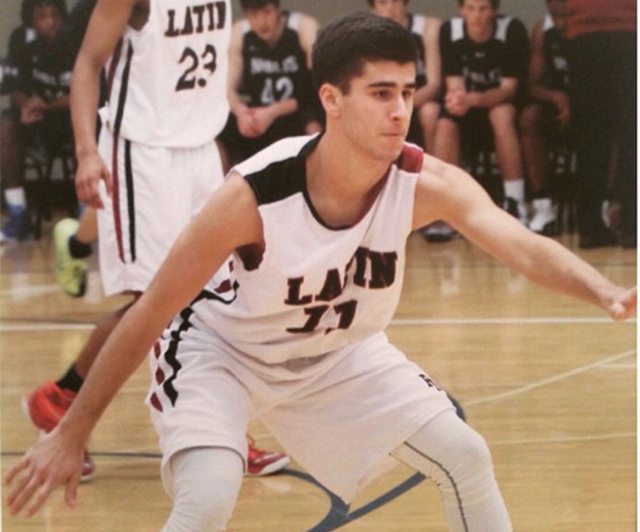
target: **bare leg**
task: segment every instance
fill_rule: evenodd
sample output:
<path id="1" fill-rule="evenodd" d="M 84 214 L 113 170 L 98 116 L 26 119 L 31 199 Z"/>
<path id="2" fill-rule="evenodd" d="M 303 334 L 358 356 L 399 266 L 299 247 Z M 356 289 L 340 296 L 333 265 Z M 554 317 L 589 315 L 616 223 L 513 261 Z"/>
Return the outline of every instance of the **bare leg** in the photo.
<path id="1" fill-rule="evenodd" d="M 75 237 L 78 241 L 87 244 L 92 244 L 97 238 L 98 233 L 97 224 L 97 214 L 94 208 L 86 207 L 81 216 L 79 221 L 79 225 Z"/>
<path id="2" fill-rule="evenodd" d="M 460 161 L 460 135 L 458 126 L 451 118 L 440 118 L 437 122 L 434 146 L 434 155 L 444 161 L 452 164 L 459 165 Z"/>
<path id="3" fill-rule="evenodd" d="M 424 148 L 427 153 L 431 154 L 435 154 L 435 142 L 440 111 L 440 105 L 435 102 L 427 102 L 418 109 L 419 116 L 419 120 L 424 136 Z"/>
<path id="4" fill-rule="evenodd" d="M 99 320 L 89 338 L 80 352 L 73 365 L 78 375 L 84 380 L 88 373 L 99 352 L 109 336 L 129 309 L 135 302 L 139 298 L 140 294 L 136 293 L 132 302 L 110 314 L 104 316 Z"/>

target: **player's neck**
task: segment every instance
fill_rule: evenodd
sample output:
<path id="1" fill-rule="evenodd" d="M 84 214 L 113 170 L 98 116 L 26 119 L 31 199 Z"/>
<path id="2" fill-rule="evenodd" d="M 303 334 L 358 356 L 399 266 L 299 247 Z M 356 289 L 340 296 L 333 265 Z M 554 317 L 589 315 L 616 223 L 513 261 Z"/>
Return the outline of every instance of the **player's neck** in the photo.
<path id="1" fill-rule="evenodd" d="M 375 200 L 389 168 L 389 164 L 378 161 L 373 161 L 368 157 L 359 156 L 357 152 L 351 151 L 345 156 L 344 144 L 338 142 L 334 139 L 325 135 L 307 159 L 307 190 L 314 207 L 326 223 L 333 227 L 351 226 L 358 222 L 368 211 Z"/>
<path id="2" fill-rule="evenodd" d="M 493 34 L 493 23 L 487 27 L 481 28 L 472 28 L 467 25 L 467 34 L 470 39 L 474 42 L 478 43 L 482 43 L 490 39 Z"/>

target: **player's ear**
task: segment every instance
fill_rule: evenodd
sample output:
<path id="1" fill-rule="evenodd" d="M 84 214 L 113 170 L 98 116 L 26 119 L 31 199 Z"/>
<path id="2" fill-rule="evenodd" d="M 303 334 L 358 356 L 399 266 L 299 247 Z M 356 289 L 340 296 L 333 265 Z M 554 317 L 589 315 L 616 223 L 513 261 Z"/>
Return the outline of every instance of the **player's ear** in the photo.
<path id="1" fill-rule="evenodd" d="M 335 116 L 340 113 L 342 98 L 342 93 L 338 87 L 328 83 L 324 83 L 319 90 L 319 97 L 327 116 Z"/>

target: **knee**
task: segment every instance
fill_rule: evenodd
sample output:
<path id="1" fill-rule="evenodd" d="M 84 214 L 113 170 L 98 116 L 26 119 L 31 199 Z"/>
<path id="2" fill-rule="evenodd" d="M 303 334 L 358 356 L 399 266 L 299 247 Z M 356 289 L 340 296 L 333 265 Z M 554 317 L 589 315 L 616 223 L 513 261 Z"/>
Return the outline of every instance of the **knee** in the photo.
<path id="1" fill-rule="evenodd" d="M 514 106 L 509 104 L 502 104 L 490 109 L 488 116 L 493 129 L 496 134 L 504 134 L 508 132 L 515 131 L 516 112 Z"/>
<path id="2" fill-rule="evenodd" d="M 437 123 L 440 110 L 438 104 L 434 102 L 427 102 L 418 109 L 419 120 L 423 128 L 433 128 Z"/>
<path id="3" fill-rule="evenodd" d="M 225 491 L 218 491 L 212 485 L 209 490 L 194 490 L 176 499 L 172 510 L 171 519 L 175 522 L 180 522 L 181 526 L 175 530 L 193 532 L 220 532 L 224 531 L 231 517 L 235 501 L 235 496 Z"/>
<path id="4" fill-rule="evenodd" d="M 173 509 L 163 532 L 221 532 L 225 530 L 233 511 L 242 480 L 242 459 L 232 450 L 221 448 L 203 448 L 184 451 L 172 459 L 171 465 L 174 473 L 173 494 Z"/>
<path id="5" fill-rule="evenodd" d="M 493 465 L 490 451 L 486 442 L 482 436 L 470 427 L 464 437 L 457 439 L 451 443 L 451 449 L 452 455 L 456 457 L 452 462 L 450 466 L 450 473 L 456 480 L 458 484 L 465 482 L 471 482 L 478 478 L 482 478 L 488 475 L 493 476 Z"/>

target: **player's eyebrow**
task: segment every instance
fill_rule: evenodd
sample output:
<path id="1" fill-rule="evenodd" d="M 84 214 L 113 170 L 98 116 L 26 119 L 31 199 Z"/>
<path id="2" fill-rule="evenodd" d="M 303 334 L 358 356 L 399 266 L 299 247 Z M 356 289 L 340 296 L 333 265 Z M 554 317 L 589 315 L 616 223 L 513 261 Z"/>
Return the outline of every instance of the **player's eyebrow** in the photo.
<path id="1" fill-rule="evenodd" d="M 378 82 L 373 82 L 367 85 L 368 88 L 396 88 L 399 84 L 395 82 L 387 81 L 376 81 Z M 413 89 L 417 88 L 416 82 L 412 82 L 404 84 L 403 88 L 408 88 Z"/>

